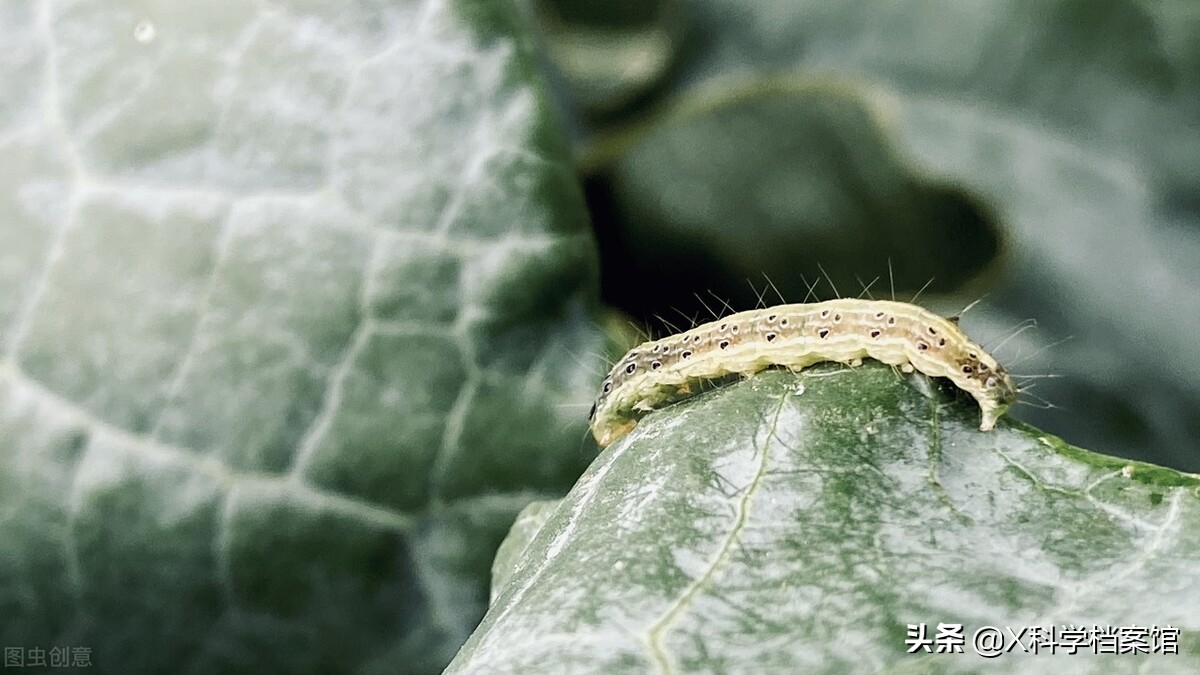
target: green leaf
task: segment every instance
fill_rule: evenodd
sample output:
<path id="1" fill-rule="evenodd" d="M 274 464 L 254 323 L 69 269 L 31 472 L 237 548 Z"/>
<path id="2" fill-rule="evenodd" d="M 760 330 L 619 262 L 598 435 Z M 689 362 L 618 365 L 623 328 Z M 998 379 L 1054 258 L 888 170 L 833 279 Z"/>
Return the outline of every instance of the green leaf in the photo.
<path id="1" fill-rule="evenodd" d="M 972 318 L 988 326 L 981 338 L 1004 338 L 1018 322 L 1034 319 L 1040 327 L 1009 343 L 1002 360 L 1021 361 L 1022 372 L 1063 376 L 1038 385 L 1037 394 L 1070 412 L 1103 411 L 1096 416 L 1024 409 L 1022 417 L 1089 447 L 1200 471 L 1200 437 L 1193 412 L 1200 404 L 1200 314 L 1179 309 L 1200 306 L 1200 161 L 1200 59 L 1196 47 L 1200 16 L 1190 3 L 1102 0 L 865 2 L 697 0 L 692 3 L 692 42 L 662 103 L 595 147 L 591 163 L 608 188 L 597 200 L 616 215 L 611 239 L 627 247 L 622 280 L 605 294 L 648 316 L 664 307 L 703 311 L 691 295 L 709 288 L 741 309 L 757 302 L 744 279 L 763 285 L 764 271 L 790 302 L 805 299 L 808 285 L 828 271 L 842 295 L 854 296 L 876 276 L 875 297 L 888 297 L 889 260 L 903 300 L 932 278 L 931 291 L 961 289 L 938 307 L 950 312 L 983 297 Z M 836 292 L 822 283 L 817 296 L 831 298 Z"/>
<path id="2" fill-rule="evenodd" d="M 990 432 L 978 432 L 978 411 L 969 398 L 945 383 L 871 364 L 862 368 L 816 367 L 795 375 L 775 370 L 692 398 L 647 416 L 630 435 L 607 449 L 532 538 L 520 528 L 510 537 L 530 539 L 480 627 L 450 666 L 449 672 L 579 671 L 584 672 L 754 672 L 947 671 L 1059 672 L 1065 666 L 1102 670 L 1133 666 L 1161 672 L 1191 672 L 1200 667 L 1200 594 L 1195 561 L 1200 551 L 1200 477 L 1089 453 L 1009 419 Z M 992 661 L 968 654 L 907 654 L 907 624 L 929 623 L 931 638 L 938 623 L 962 623 L 968 640 L 982 626 L 1137 625 L 1181 628 L 1178 656 L 1004 656 Z"/>
<path id="3" fill-rule="evenodd" d="M 532 539 L 545 523 L 560 503 L 560 500 L 542 500 L 530 503 L 519 513 L 508 534 L 498 549 L 492 564 L 491 601 L 494 602 L 498 592 L 506 584 L 515 564 L 525 552 Z"/>
<path id="4" fill-rule="evenodd" d="M 8 56 L 0 60 L 0 232 L 0 541 L 0 645 L 27 648 L 86 647 L 102 672 L 434 672 L 442 668 L 485 610 L 490 559 L 514 516 L 528 501 L 565 492 L 586 464 L 582 408 L 595 380 L 586 362 L 604 343 L 593 323 L 597 279 L 594 245 L 566 146 L 546 107 L 527 37 L 512 3 L 489 0 L 396 3 L 111 3 L 83 0 L 69 3 L 5 3 L 0 22 Z"/>

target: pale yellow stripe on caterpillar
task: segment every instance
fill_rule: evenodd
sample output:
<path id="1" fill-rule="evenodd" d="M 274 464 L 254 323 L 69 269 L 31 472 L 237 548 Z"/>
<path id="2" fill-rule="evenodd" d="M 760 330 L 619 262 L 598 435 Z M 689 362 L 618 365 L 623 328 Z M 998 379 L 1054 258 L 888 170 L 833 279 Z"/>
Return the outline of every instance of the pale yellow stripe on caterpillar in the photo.
<path id="1" fill-rule="evenodd" d="M 590 429 L 600 445 L 604 447 L 631 431 L 643 414 L 691 394 L 694 383 L 735 375 L 748 376 L 774 365 L 797 370 L 816 363 L 829 361 L 858 366 L 867 357 L 910 371 L 915 369 L 931 377 L 946 377 L 976 400 L 981 410 L 981 430 L 988 432 L 1017 399 L 1017 390 L 1005 368 L 961 331 L 956 323 L 916 305 L 892 301 L 843 299 L 807 304 L 789 304 L 732 314 L 683 332 L 636 346 L 617 362 L 605 380 L 589 416 Z"/>

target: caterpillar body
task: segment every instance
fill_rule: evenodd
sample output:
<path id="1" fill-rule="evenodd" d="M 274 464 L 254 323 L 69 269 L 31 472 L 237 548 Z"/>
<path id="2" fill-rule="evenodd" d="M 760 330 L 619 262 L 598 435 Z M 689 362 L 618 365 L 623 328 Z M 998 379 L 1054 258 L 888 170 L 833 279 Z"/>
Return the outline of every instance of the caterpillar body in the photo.
<path id="1" fill-rule="evenodd" d="M 693 383 L 735 375 L 748 376 L 775 365 L 795 370 L 820 362 L 831 361 L 856 366 L 867 356 L 910 372 L 915 369 L 931 377 L 946 377 L 976 400 L 981 410 L 981 430 L 988 432 L 1017 399 L 1017 389 L 1005 368 L 962 332 L 957 323 L 916 305 L 901 302 L 852 299 L 841 299 L 807 304 L 789 304 L 732 314 L 683 332 L 636 346 L 618 361 L 607 377 L 589 415 L 590 428 L 599 445 L 606 446 L 631 431 L 643 414 L 689 395 Z"/>

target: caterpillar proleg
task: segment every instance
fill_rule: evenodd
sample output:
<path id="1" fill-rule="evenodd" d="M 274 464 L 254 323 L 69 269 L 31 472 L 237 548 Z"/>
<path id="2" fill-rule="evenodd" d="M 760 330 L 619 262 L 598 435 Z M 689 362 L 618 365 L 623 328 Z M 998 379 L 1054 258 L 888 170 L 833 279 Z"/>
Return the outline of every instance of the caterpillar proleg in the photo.
<path id="1" fill-rule="evenodd" d="M 856 366 L 867 356 L 910 372 L 915 369 L 931 377 L 946 377 L 976 400 L 981 410 L 981 430 L 988 432 L 1017 399 L 1017 390 L 1008 372 L 992 357 L 962 332 L 956 323 L 918 306 L 902 302 L 853 299 L 843 299 L 807 304 L 789 304 L 732 314 L 671 336 L 638 345 L 618 361 L 604 381 L 588 419 L 593 434 L 600 446 L 606 446 L 631 431 L 643 414 L 690 394 L 693 383 L 735 375 L 748 376 L 774 365 L 796 370 L 827 360 Z"/>

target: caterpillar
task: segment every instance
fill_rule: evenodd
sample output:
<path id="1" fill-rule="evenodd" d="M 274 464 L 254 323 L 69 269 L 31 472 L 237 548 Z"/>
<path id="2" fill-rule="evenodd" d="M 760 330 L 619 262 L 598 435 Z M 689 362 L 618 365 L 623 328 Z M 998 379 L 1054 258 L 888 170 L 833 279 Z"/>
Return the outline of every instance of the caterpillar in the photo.
<path id="1" fill-rule="evenodd" d="M 1017 399 L 1017 390 L 1010 375 L 997 361 L 963 333 L 954 319 L 947 319 L 919 306 L 895 301 L 842 299 L 806 304 L 789 304 L 735 313 L 665 338 L 642 343 L 619 360 L 605 379 L 589 415 L 590 430 L 602 448 L 630 432 L 643 414 L 690 395 L 692 383 L 735 375 L 748 376 L 775 365 L 796 371 L 818 362 L 833 361 L 857 367 L 866 356 L 911 372 L 915 369 L 931 377 L 946 377 L 976 400 L 981 410 L 980 430 L 988 432 Z"/>

